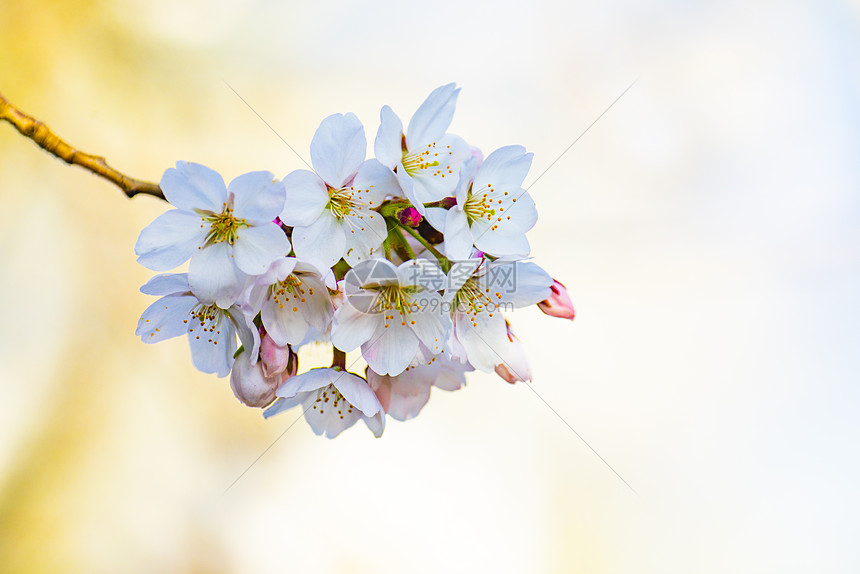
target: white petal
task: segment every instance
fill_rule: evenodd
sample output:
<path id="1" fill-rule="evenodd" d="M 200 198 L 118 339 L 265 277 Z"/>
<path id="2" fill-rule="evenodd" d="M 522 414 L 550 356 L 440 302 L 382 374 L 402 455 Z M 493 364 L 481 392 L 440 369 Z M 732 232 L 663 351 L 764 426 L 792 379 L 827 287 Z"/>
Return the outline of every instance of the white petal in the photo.
<path id="1" fill-rule="evenodd" d="M 361 165 L 350 187 L 356 190 L 356 200 L 372 209 L 377 208 L 387 196 L 399 196 L 402 191 L 393 171 L 375 159 L 369 159 Z"/>
<path id="2" fill-rule="evenodd" d="M 165 295 L 186 293 L 190 291 L 186 273 L 178 273 L 174 274 L 163 274 L 154 276 L 145 284 L 139 289 L 142 293 L 150 295 L 161 296 Z"/>
<path id="3" fill-rule="evenodd" d="M 459 90 L 453 82 L 435 89 L 421 105 L 410 120 L 406 135 L 408 148 L 411 149 L 440 139 L 448 129 L 452 120 Z"/>
<path id="4" fill-rule="evenodd" d="M 283 184 L 275 178 L 271 172 L 265 171 L 256 171 L 241 175 L 231 181 L 228 187 L 228 194 L 234 194 L 234 213 L 237 218 L 244 219 L 250 224 L 255 225 L 272 222 L 283 210 L 286 196 Z"/>
<path id="5" fill-rule="evenodd" d="M 451 326 L 449 313 L 442 311 L 441 298 L 437 294 L 426 296 L 425 300 L 433 300 L 435 295 L 435 303 L 429 303 L 423 311 L 412 313 L 411 318 L 414 324 L 409 323 L 413 331 L 433 355 L 441 352 L 448 337 Z"/>
<path id="6" fill-rule="evenodd" d="M 203 302 L 207 304 L 216 303 L 223 308 L 228 308 L 239 298 L 249 278 L 234 265 L 232 246 L 224 242 L 220 242 L 204 248 L 197 252 L 191 260 L 188 274 L 189 284 L 193 293 Z"/>
<path id="7" fill-rule="evenodd" d="M 427 403 L 430 397 L 432 385 L 425 377 L 411 376 L 412 370 L 390 379 L 391 390 L 390 405 L 387 414 L 396 420 L 403 421 L 414 418 Z"/>
<path id="8" fill-rule="evenodd" d="M 380 438 L 384 432 L 385 424 L 385 413 L 381 411 L 372 417 L 363 417 L 365 424 L 369 428 L 376 438 Z"/>
<path id="9" fill-rule="evenodd" d="M 330 266 L 334 264 L 343 256 L 345 248 L 345 236 L 343 228 L 327 208 L 316 221 L 307 227 L 295 227 L 292 234 L 293 248 L 298 256 L 316 258 Z"/>
<path id="10" fill-rule="evenodd" d="M 366 153 L 366 141 L 363 126 L 354 114 L 349 113 L 345 115 L 334 114 L 324 119 L 317 130 L 311 143 L 311 157 L 314 168 L 317 173 L 327 184 L 336 189 L 342 187 L 344 183 L 354 175 L 360 164 L 364 161 Z"/>
<path id="11" fill-rule="evenodd" d="M 445 228 L 445 222 L 447 215 L 447 210 L 442 208 L 434 207 L 432 208 L 425 208 L 424 216 L 430 225 L 440 232 L 444 232 Z"/>
<path id="12" fill-rule="evenodd" d="M 267 419 L 273 416 L 297 406 L 303 402 L 306 397 L 305 393 L 294 397 L 286 398 L 279 398 L 269 407 L 263 412 L 263 416 Z"/>
<path id="13" fill-rule="evenodd" d="M 249 275 L 259 275 L 265 273 L 274 261 L 286 257 L 291 248 L 289 240 L 283 230 L 276 224 L 269 222 L 261 225 L 241 229 L 237 232 L 237 236 L 233 249 L 234 260 L 236 265 L 240 270 Z"/>
<path id="14" fill-rule="evenodd" d="M 324 435 L 331 440 L 355 424 L 362 416 L 360 411 L 347 403 L 340 402 L 336 407 L 332 401 L 327 402 L 321 401 L 317 402 L 315 394 L 306 399 L 304 413 L 306 421 L 316 435 Z"/>
<path id="15" fill-rule="evenodd" d="M 144 343 L 150 344 L 178 336 L 186 332 L 188 318 L 191 311 L 198 303 L 195 297 L 188 295 L 168 295 L 157 300 L 144 311 L 138 323 L 135 334 L 140 337 Z"/>
<path id="16" fill-rule="evenodd" d="M 458 183 L 455 195 L 458 205 L 462 207 L 465 203 L 468 197 L 468 190 L 472 183 L 477 172 L 477 160 L 473 157 L 466 160 L 461 166 L 459 176 Z"/>
<path id="17" fill-rule="evenodd" d="M 232 322 L 237 332 L 240 342 L 249 354 L 251 364 L 256 364 L 259 355 L 259 351 L 261 342 L 259 330 L 253 321 L 256 313 L 247 308 L 240 307 L 239 305 L 234 305 L 226 311 L 228 317 Z"/>
<path id="18" fill-rule="evenodd" d="M 379 238 L 379 229 L 371 226 L 364 222 L 363 229 L 357 227 L 353 228 L 346 226 L 349 230 L 345 233 L 346 239 L 346 246 L 344 254 L 344 259 L 353 268 L 361 262 L 370 260 L 381 255 L 381 246 L 382 242 Z M 374 218 L 376 221 L 380 222 L 382 227 L 386 226 L 382 217 L 377 214 Z"/>
<path id="19" fill-rule="evenodd" d="M 492 222 L 499 226 L 499 230 L 506 234 L 525 233 L 535 226 L 538 216 L 537 211 L 532 197 L 524 190 L 519 188 L 510 192 L 509 199 L 504 200 L 496 214 L 496 219 Z M 497 188 L 491 196 L 497 198 L 501 195 Z"/>
<path id="20" fill-rule="evenodd" d="M 450 259 L 457 260 L 464 260 L 469 259 L 472 251 L 473 238 L 466 213 L 456 205 L 447 211 L 446 215 L 445 232 L 444 231 L 446 256 Z"/>
<path id="21" fill-rule="evenodd" d="M 291 301 L 282 306 L 270 298 L 263 302 L 261 310 L 261 318 L 267 332 L 277 344 L 283 346 L 289 344 L 297 345 L 301 343 L 307 333 L 309 326 L 300 309 L 299 304 L 293 305 Z"/>
<path id="22" fill-rule="evenodd" d="M 497 349 L 499 355 L 496 360 L 497 364 L 497 374 L 499 366 L 503 368 L 504 378 L 510 382 L 520 381 L 529 382 L 532 380 L 532 374 L 525 351 L 520 341 L 516 337 L 510 338 Z"/>
<path id="23" fill-rule="evenodd" d="M 346 234 L 347 240 L 359 240 L 363 246 L 372 247 L 380 246 L 387 235 L 387 227 L 383 217 L 378 213 L 369 209 L 365 209 L 357 208 L 344 218 L 343 223 Z"/>
<path id="24" fill-rule="evenodd" d="M 287 175 L 283 180 L 286 196 L 286 200 L 280 218 L 287 226 L 307 226 L 314 222 L 322 213 L 329 200 L 329 195 L 324 181 L 315 173 L 305 170 L 296 170 Z"/>
<path id="25" fill-rule="evenodd" d="M 307 322 L 321 332 L 326 332 L 331 322 L 334 309 L 326 285 L 320 280 L 315 277 L 304 274 L 301 278 L 304 284 L 306 303 L 299 308 Z"/>
<path id="26" fill-rule="evenodd" d="M 488 185 L 498 189 L 520 189 L 531 165 L 533 154 L 527 153 L 524 147 L 517 145 L 512 145 L 500 148 L 491 153 L 483 162 L 475 177 L 474 189 L 481 189 Z"/>
<path id="27" fill-rule="evenodd" d="M 220 377 L 224 377 L 230 372 L 233 362 L 233 356 L 237 348 L 235 329 L 231 321 L 227 318 L 226 314 L 222 314 L 214 325 L 201 326 L 199 322 L 190 321 L 189 325 L 194 324 L 189 328 L 188 337 L 194 366 L 199 370 L 205 373 L 213 373 Z"/>
<path id="28" fill-rule="evenodd" d="M 278 389 L 276 393 L 278 397 L 290 398 L 296 396 L 301 393 L 305 393 L 313 391 L 329 385 L 332 377 L 331 373 L 337 373 L 338 372 L 328 368 L 313 368 L 306 372 L 287 379 Z"/>
<path id="29" fill-rule="evenodd" d="M 335 313 L 331 336 L 332 342 L 335 347 L 343 351 L 351 351 L 369 340 L 373 335 L 381 319 L 378 314 L 368 314 L 355 309 L 350 303 L 346 301 Z"/>
<path id="30" fill-rule="evenodd" d="M 279 281 L 283 281 L 286 277 L 292 273 L 298 262 L 298 259 L 294 257 L 281 257 L 273 261 L 266 273 L 259 276 L 255 279 L 255 285 L 267 286 Z"/>
<path id="31" fill-rule="evenodd" d="M 406 171 L 401 162 L 398 166 L 395 175 L 402 192 L 402 194 L 418 211 L 423 216 L 426 210 L 426 209 L 415 193 L 415 183 L 411 176 Z"/>
<path id="32" fill-rule="evenodd" d="M 420 202 L 421 204 L 434 202 L 454 195 L 458 181 L 459 170 L 459 166 L 452 166 L 452 172 L 435 172 L 424 174 L 413 174 L 413 193 L 416 201 Z"/>
<path id="33" fill-rule="evenodd" d="M 331 274 L 331 269 L 323 264 L 322 262 L 316 259 L 307 257 L 303 257 L 300 259 L 296 258 L 294 268 L 295 272 L 304 275 L 313 274 L 324 279 L 327 285 L 329 285 L 329 279 L 327 275 Z M 333 289 L 336 289 L 336 283 L 333 283 L 329 286 Z M 281 280 L 286 279 L 286 274 L 284 274 Z"/>
<path id="34" fill-rule="evenodd" d="M 382 406 L 383 410 L 387 413 L 390 402 L 390 392 L 391 388 L 390 381 L 390 377 L 386 375 L 380 375 L 376 373 L 371 369 L 367 367 L 366 372 L 367 382 L 376 395 Z"/>
<path id="35" fill-rule="evenodd" d="M 191 212 L 199 209 L 216 213 L 220 213 L 227 198 L 227 191 L 223 178 L 215 171 L 200 164 L 178 161 L 175 169 L 171 168 L 165 171 L 161 179 L 160 184 L 166 198 L 171 204 L 180 209 Z"/>
<path id="36" fill-rule="evenodd" d="M 380 374 L 398 375 L 411 363 L 418 350 L 418 338 L 408 327 L 402 326 L 400 321 L 394 320 L 388 324 L 389 328 L 379 325 L 371 340 L 361 346 L 362 355 L 372 370 Z"/>
<path id="37" fill-rule="evenodd" d="M 538 303 L 549 298 L 552 292 L 551 287 L 554 283 L 550 275 L 535 263 L 519 261 L 511 264 L 515 266 L 516 285 L 514 290 L 508 294 L 502 293 L 504 300 L 511 303 L 516 307 L 523 307 Z"/>
<path id="38" fill-rule="evenodd" d="M 454 391 L 459 389 L 465 385 L 465 372 L 475 370 L 469 363 L 463 364 L 448 360 L 442 360 L 439 366 L 437 375 L 433 383 L 437 388 L 448 391 Z"/>
<path id="39" fill-rule="evenodd" d="M 420 258 L 404 262 L 397 267 L 397 274 L 398 280 L 401 286 L 419 286 L 428 291 L 438 291 L 443 290 L 447 280 L 445 274 L 437 264 L 427 259 Z M 425 298 L 423 293 L 417 296 L 420 299 Z"/>
<path id="40" fill-rule="evenodd" d="M 175 268 L 189 259 L 203 243 L 209 230 L 209 225 L 201 216 L 181 211 L 177 209 L 165 212 L 142 230 L 134 248 L 139 263 L 152 270 L 163 271 Z"/>
<path id="41" fill-rule="evenodd" d="M 401 141 L 403 129 L 402 122 L 392 109 L 387 105 L 382 107 L 380 114 L 380 124 L 375 141 L 374 148 L 376 158 L 384 165 L 391 169 L 395 167 L 402 157 Z"/>
<path id="42" fill-rule="evenodd" d="M 527 257 L 530 251 L 530 246 L 525 234 L 518 233 L 512 234 L 505 234 L 501 229 L 494 231 L 490 227 L 481 232 L 476 232 L 474 224 L 471 231 L 475 237 L 475 246 L 482 251 L 494 256 L 508 256 Z"/>
<path id="43" fill-rule="evenodd" d="M 501 313 L 493 313 L 493 317 L 489 317 L 488 313 L 479 313 L 476 319 L 476 325 L 472 324 L 468 317 L 463 313 L 457 313 L 456 320 L 456 336 L 466 351 L 469 362 L 475 367 L 486 372 L 494 372 L 495 366 L 501 362 L 500 354 L 504 345 L 508 343 L 507 332 L 504 319 Z"/>
<path id="44" fill-rule="evenodd" d="M 358 409 L 366 416 L 372 416 L 382 410 L 382 406 L 379 401 L 376 395 L 364 379 L 346 371 L 339 371 L 336 375 L 332 375 L 332 383 L 344 397 L 347 401 Z"/>

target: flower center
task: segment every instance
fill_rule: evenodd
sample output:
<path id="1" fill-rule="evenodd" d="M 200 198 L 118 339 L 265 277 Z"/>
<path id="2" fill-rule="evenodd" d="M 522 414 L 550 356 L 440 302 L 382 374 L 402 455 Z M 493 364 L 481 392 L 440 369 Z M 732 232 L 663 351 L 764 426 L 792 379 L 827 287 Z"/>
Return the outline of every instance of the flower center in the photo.
<path id="1" fill-rule="evenodd" d="M 468 316 L 473 326 L 477 327 L 476 317 L 480 313 L 487 311 L 491 318 L 498 307 L 498 303 L 494 302 L 490 293 L 490 287 L 484 287 L 483 289 L 475 277 L 470 277 L 457 292 L 453 301 L 453 310 L 460 312 L 465 312 Z M 501 299 L 501 294 L 498 292 L 495 293 L 496 298 Z"/>
<path id="2" fill-rule="evenodd" d="M 294 313 L 299 311 L 298 303 L 306 303 L 306 295 L 313 294 L 313 290 L 309 289 L 310 293 L 307 293 L 303 282 L 295 274 L 291 274 L 284 280 L 274 284 L 270 288 L 270 293 L 271 299 L 283 310 L 292 298 L 293 302 L 291 308 Z"/>
<path id="3" fill-rule="evenodd" d="M 402 163 L 406 171 L 410 176 L 414 176 L 417 172 L 426 170 L 432 167 L 438 167 L 440 164 L 437 158 L 438 153 L 434 152 L 435 156 L 431 155 L 431 151 L 435 146 L 435 142 L 428 146 L 424 151 L 413 153 L 404 152 L 402 160 Z M 441 170 L 435 170 L 433 175 L 441 174 Z"/>
<path id="4" fill-rule="evenodd" d="M 491 222 L 496 210 L 491 205 L 492 200 L 488 198 L 488 194 L 494 191 L 492 185 L 488 184 L 487 186 L 476 192 L 470 189 L 466 200 L 463 206 L 463 210 L 466 214 L 469 221 L 471 223 L 479 219 L 484 219 Z"/>
<path id="5" fill-rule="evenodd" d="M 239 229 L 249 226 L 245 219 L 236 218 L 233 214 L 233 209 L 231 205 L 225 203 L 224 210 L 218 214 L 213 214 L 203 215 L 203 219 L 210 224 L 210 229 L 205 241 L 206 244 L 215 244 L 221 242 L 226 242 L 233 246 L 237 238 Z"/>
<path id="6" fill-rule="evenodd" d="M 352 414 L 354 408 L 343 396 L 340 392 L 333 384 L 332 384 L 317 390 L 317 397 L 312 406 L 313 410 L 318 410 L 320 414 L 325 414 L 326 409 L 330 409 L 336 412 L 339 418 L 343 419 L 345 414 Z"/>
<path id="7" fill-rule="evenodd" d="M 418 305 L 413 300 L 412 295 L 419 289 L 416 287 L 404 287 L 397 285 L 385 285 L 370 289 L 377 292 L 377 296 L 374 302 L 371 312 L 383 313 L 384 327 L 388 328 L 391 322 L 398 315 L 402 326 L 406 326 L 407 316 L 412 312 L 418 310 Z M 411 320 L 411 324 L 416 323 Z"/>
<path id="8" fill-rule="evenodd" d="M 196 331 L 196 338 L 206 337 L 208 341 L 217 345 L 217 336 L 221 334 L 221 324 L 225 312 L 214 304 L 210 305 L 198 304 L 191 312 L 186 322 L 190 321 L 191 325 L 188 329 L 188 334 L 194 334 Z"/>
<path id="9" fill-rule="evenodd" d="M 328 188 L 330 198 L 327 207 L 338 220 L 341 220 L 352 212 L 355 206 L 355 192 L 352 187 L 348 188 L 344 187 L 336 190 L 332 188 Z"/>

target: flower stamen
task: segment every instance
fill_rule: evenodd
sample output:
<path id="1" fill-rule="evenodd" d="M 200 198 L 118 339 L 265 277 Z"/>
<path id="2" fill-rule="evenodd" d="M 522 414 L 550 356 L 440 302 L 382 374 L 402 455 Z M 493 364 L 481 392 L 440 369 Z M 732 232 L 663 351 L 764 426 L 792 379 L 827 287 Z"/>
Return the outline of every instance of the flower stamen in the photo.
<path id="1" fill-rule="evenodd" d="M 236 218 L 233 214 L 232 200 L 230 203 L 225 202 L 223 212 L 216 214 L 210 213 L 202 215 L 204 221 L 210 224 L 210 229 L 205 240 L 206 245 L 216 244 L 220 242 L 226 242 L 234 246 L 240 229 L 249 226 L 245 219 Z"/>
<path id="2" fill-rule="evenodd" d="M 467 198 L 463 206 L 463 210 L 466 214 L 470 224 L 478 219 L 485 219 L 491 222 L 496 210 L 491 205 L 491 199 L 488 199 L 488 195 L 494 191 L 493 186 L 490 184 L 477 191 L 469 190 Z"/>

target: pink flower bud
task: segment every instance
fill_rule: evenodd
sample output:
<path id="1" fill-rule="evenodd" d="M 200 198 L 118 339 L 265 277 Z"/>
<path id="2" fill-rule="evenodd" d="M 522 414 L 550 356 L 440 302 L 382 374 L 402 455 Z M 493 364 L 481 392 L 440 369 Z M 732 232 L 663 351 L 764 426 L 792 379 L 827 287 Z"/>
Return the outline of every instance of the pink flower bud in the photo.
<path id="1" fill-rule="evenodd" d="M 282 373 L 287 369 L 292 352 L 290 346 L 280 346 L 266 333 L 264 329 L 261 329 L 260 358 L 264 376 L 268 378 Z"/>
<path id="2" fill-rule="evenodd" d="M 551 287 L 552 295 L 547 299 L 538 303 L 539 308 L 546 314 L 553 317 L 562 318 L 573 320 L 575 317 L 575 311 L 567 291 L 564 285 L 555 279 L 554 283 Z"/>
<path id="3" fill-rule="evenodd" d="M 408 207 L 397 212 L 397 217 L 400 223 L 412 227 L 417 227 L 423 218 L 416 208 L 412 207 Z"/>

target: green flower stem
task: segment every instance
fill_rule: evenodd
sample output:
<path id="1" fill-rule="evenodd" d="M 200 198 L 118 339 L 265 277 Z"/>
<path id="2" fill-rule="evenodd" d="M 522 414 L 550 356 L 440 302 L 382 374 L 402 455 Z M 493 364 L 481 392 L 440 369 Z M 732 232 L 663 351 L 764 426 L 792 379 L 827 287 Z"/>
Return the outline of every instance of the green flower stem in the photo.
<path id="1" fill-rule="evenodd" d="M 407 226 L 399 226 L 403 229 L 410 233 L 420 243 L 437 258 L 442 269 L 446 273 L 450 270 L 451 264 L 449 260 L 422 236 L 420 234 L 417 230 Z"/>
<path id="2" fill-rule="evenodd" d="M 411 247 L 408 242 L 402 234 L 402 232 L 399 228 L 395 228 L 391 231 L 393 235 L 400 244 L 403 249 L 408 257 L 408 259 L 415 259 L 416 255 Z"/>

